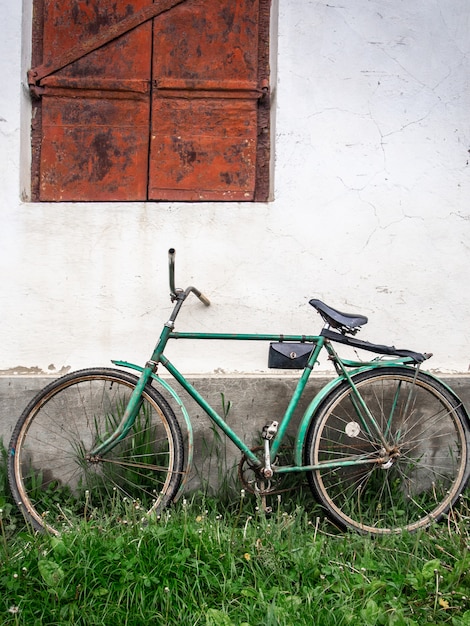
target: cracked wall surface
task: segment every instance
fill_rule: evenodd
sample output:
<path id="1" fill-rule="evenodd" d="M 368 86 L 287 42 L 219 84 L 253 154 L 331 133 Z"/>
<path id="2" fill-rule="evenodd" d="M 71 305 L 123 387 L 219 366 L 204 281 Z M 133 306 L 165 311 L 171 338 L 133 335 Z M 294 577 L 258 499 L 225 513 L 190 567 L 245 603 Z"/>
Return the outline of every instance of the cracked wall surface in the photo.
<path id="1" fill-rule="evenodd" d="M 16 371 L 56 375 L 65 368 L 107 365 L 112 357 L 144 363 L 169 313 L 166 250 L 173 245 L 177 250 L 177 275 L 180 285 L 194 284 L 209 295 L 213 305 L 207 310 L 196 299 L 188 301 L 177 329 L 237 332 L 315 333 L 322 325 L 307 301 L 315 296 L 338 308 L 368 315 L 370 322 L 360 335 L 364 339 L 435 353 L 428 367 L 445 372 L 467 373 L 470 361 L 469 341 L 470 299 L 468 288 L 470 191 L 470 83 L 470 6 L 467 0 L 398 2 L 361 0 L 351 3 L 285 0 L 272 8 L 278 31 L 272 65 L 274 156 L 274 200 L 268 204 L 174 203 L 33 204 L 20 199 L 28 196 L 29 99 L 24 84 L 28 61 L 31 0 L 25 0 L 22 13 L 21 3 L 2 3 L 0 10 L 5 35 L 0 42 L 4 86 L 0 94 L 1 195 L 0 212 L 1 338 L 0 369 L 5 377 Z M 257 343 L 199 345 L 179 342 L 167 354 L 186 372 L 265 372 L 268 347 Z"/>

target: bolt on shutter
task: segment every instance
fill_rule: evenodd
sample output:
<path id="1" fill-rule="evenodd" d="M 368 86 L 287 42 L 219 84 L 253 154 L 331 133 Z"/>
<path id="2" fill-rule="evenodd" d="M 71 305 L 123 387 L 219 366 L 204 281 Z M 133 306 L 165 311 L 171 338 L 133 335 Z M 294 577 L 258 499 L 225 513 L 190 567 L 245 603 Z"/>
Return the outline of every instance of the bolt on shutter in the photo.
<path id="1" fill-rule="evenodd" d="M 33 120 L 33 179 L 34 199 L 46 201 L 219 200 L 266 200 L 269 150 L 268 79 L 268 53 L 269 0 L 159 0 L 151 4 L 146 0 L 133 0 L 132 4 L 123 0 L 78 0 L 72 4 L 53 0 L 36 0 L 33 31 L 42 38 L 42 56 L 38 43 L 34 44 L 36 66 L 28 74 L 31 91 L 37 98 Z"/>

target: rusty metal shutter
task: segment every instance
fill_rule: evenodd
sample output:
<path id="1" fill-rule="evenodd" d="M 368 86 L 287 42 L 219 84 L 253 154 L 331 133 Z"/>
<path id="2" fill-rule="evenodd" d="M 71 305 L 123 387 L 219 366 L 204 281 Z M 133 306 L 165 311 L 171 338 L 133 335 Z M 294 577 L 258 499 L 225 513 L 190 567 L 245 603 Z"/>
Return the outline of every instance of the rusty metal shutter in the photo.
<path id="1" fill-rule="evenodd" d="M 78 0 L 72 4 L 53 0 L 35 0 L 33 61 L 36 65 L 28 74 L 31 91 L 36 98 L 33 120 L 33 199 L 44 201 L 221 200 L 266 200 L 268 189 L 269 138 L 268 51 L 269 0 L 159 0 L 151 4 L 146 0 L 133 0 L 132 6 L 123 0 Z"/>

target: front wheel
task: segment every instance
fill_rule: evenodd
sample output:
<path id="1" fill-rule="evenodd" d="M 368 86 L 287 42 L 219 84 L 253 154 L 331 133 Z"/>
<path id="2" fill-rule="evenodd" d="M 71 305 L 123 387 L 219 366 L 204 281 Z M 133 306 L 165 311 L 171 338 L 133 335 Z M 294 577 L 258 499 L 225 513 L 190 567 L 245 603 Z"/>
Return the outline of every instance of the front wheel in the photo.
<path id="1" fill-rule="evenodd" d="M 314 417 L 307 433 L 304 464 L 323 466 L 308 473 L 308 480 L 313 493 L 326 509 L 330 518 L 340 526 L 374 534 L 384 534 L 421 528 L 442 517 L 463 490 L 469 474 L 470 432 L 467 415 L 458 400 L 444 386 L 429 375 L 404 367 L 384 367 L 376 370 L 363 372 L 353 377 L 360 399 L 347 382 L 343 382 L 326 397 Z"/>
<path id="2" fill-rule="evenodd" d="M 14 497 L 35 529 L 57 533 L 81 520 L 93 518 L 101 519 L 113 515 L 118 521 L 126 521 L 130 513 L 137 519 L 158 511 L 173 499 L 181 482 L 184 462 L 184 450 L 181 432 L 174 413 L 163 397 L 148 384 L 142 393 L 142 404 L 133 425 L 122 440 L 102 455 L 92 457 L 88 452 L 112 435 L 121 420 L 131 394 L 138 380 L 134 375 L 114 369 L 96 368 L 76 372 L 60 378 L 43 389 L 26 408 L 14 429 L 9 448 L 9 482 Z"/>

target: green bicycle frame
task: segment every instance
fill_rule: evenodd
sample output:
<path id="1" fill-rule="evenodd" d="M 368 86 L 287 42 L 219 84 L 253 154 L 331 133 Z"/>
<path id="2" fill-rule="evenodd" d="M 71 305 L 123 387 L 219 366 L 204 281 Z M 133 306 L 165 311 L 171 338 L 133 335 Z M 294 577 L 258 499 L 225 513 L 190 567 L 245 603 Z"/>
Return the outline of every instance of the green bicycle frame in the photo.
<path id="1" fill-rule="evenodd" d="M 347 343 L 340 334 L 332 333 L 324 329 L 320 335 L 300 335 L 180 332 L 175 332 L 175 321 L 184 302 L 191 293 L 195 294 L 204 305 L 209 306 L 211 301 L 192 285 L 184 290 L 175 288 L 174 275 L 174 248 L 169 250 L 170 287 L 171 300 L 175 305 L 168 321 L 163 327 L 158 341 L 150 359 L 144 367 L 124 361 L 112 361 L 115 365 L 132 369 L 141 374 L 120 423 L 114 432 L 102 443 L 89 453 L 89 457 L 98 457 L 115 446 L 131 429 L 141 406 L 143 389 L 151 382 L 159 385 L 174 398 L 182 412 L 188 434 L 187 469 L 179 494 L 188 475 L 192 460 L 194 439 L 190 417 L 181 398 L 169 382 L 157 373 L 158 365 L 162 365 L 209 417 L 214 424 L 227 436 L 246 458 L 252 467 L 263 468 L 263 461 L 257 456 L 164 354 L 167 343 L 171 339 L 274 342 L 278 341 L 312 343 L 312 350 L 307 363 L 301 374 L 287 408 L 278 423 L 277 431 L 269 443 L 269 456 L 265 461 L 276 458 L 321 350 L 326 350 L 335 368 L 337 376 L 321 389 L 310 402 L 300 422 L 294 445 L 293 461 L 291 465 L 276 466 L 271 468 L 275 473 L 286 473 L 376 463 L 376 459 L 365 455 L 339 461 L 330 460 L 314 465 L 304 465 L 303 458 L 308 429 L 325 399 L 341 384 L 347 385 L 352 394 L 352 403 L 362 428 L 374 439 L 382 442 L 386 450 L 387 446 L 386 438 L 398 398 L 399 390 L 397 389 L 384 433 L 370 411 L 355 382 L 357 375 L 364 372 L 375 371 L 385 367 L 405 367 L 417 374 L 419 370 L 418 362 L 409 351 L 401 351 L 407 355 L 380 349 L 384 346 L 369 345 L 365 348 L 380 355 L 366 362 L 354 361 L 340 358 L 331 342 Z M 351 340 L 348 345 L 360 347 L 359 342 Z M 450 394 L 456 397 L 453 391 L 446 386 Z"/>
<path id="2" fill-rule="evenodd" d="M 270 457 L 275 458 L 283 441 L 292 418 L 304 391 L 320 352 L 325 348 L 335 365 L 339 375 L 318 392 L 306 410 L 300 423 L 295 443 L 293 465 L 274 467 L 276 473 L 282 473 L 315 470 L 321 468 L 363 464 L 375 462 L 368 458 L 357 457 L 353 460 L 332 461 L 318 465 L 304 465 L 302 459 L 306 435 L 313 415 L 324 399 L 336 386 L 345 380 L 350 385 L 357 403 L 356 411 L 363 426 L 368 431 L 372 430 L 383 439 L 383 434 L 356 387 L 353 379 L 356 374 L 366 370 L 374 370 L 384 367 L 409 365 L 411 358 L 401 357 L 379 361 L 360 362 L 340 359 L 329 340 L 320 335 L 245 334 L 174 332 L 171 328 L 171 324 L 167 324 L 164 328 L 150 360 L 144 368 L 124 361 L 112 361 L 116 365 L 130 368 L 140 372 L 139 383 L 131 396 L 128 406 L 116 431 L 103 443 L 89 454 L 97 456 L 113 447 L 131 428 L 140 407 L 142 390 L 151 379 L 162 386 L 174 396 L 182 410 L 188 432 L 191 457 L 193 436 L 190 419 L 182 401 L 174 389 L 156 373 L 158 364 L 162 365 L 167 371 L 195 401 L 216 425 L 248 459 L 256 467 L 260 467 L 263 463 L 240 438 L 217 411 L 213 408 L 163 353 L 169 339 L 255 341 L 286 341 L 312 343 L 312 352 L 300 377 L 284 414 L 279 421 L 278 431 L 270 443 Z"/>
<path id="3" fill-rule="evenodd" d="M 271 459 L 276 457 L 322 348 L 326 350 L 336 369 L 338 376 L 318 392 L 306 410 L 299 426 L 295 444 L 293 464 L 274 468 L 277 473 L 282 473 L 313 470 L 326 467 L 337 467 L 375 462 L 366 456 L 305 466 L 302 459 L 306 435 L 311 421 L 324 399 L 345 380 L 353 392 L 353 402 L 358 418 L 366 432 L 379 438 L 386 448 L 385 437 L 354 383 L 355 375 L 364 371 L 375 370 L 382 367 L 415 365 L 414 360 L 408 356 L 397 356 L 383 360 L 376 359 L 365 363 L 342 359 L 338 356 L 329 339 L 322 335 L 301 335 L 175 332 L 175 321 L 182 306 L 189 294 L 193 293 L 207 306 L 211 303 L 199 290 L 192 286 L 183 291 L 174 287 L 174 249 L 169 249 L 171 298 L 175 305 L 169 319 L 164 326 L 151 358 L 144 367 L 123 361 L 112 361 L 116 365 L 130 368 L 140 372 L 140 377 L 132 394 L 120 423 L 114 432 L 102 443 L 90 452 L 90 457 L 101 455 L 110 449 L 128 433 L 134 422 L 142 402 L 142 393 L 148 383 L 152 380 L 164 387 L 180 405 L 188 432 L 189 446 L 188 470 L 192 456 L 193 433 L 190 419 L 181 399 L 171 385 L 157 374 L 158 364 L 162 365 L 203 410 L 216 425 L 246 457 L 253 467 L 262 467 L 262 462 L 217 412 L 201 395 L 177 368 L 163 354 L 169 339 L 257 341 L 270 342 L 282 341 L 312 343 L 312 351 L 284 414 L 278 423 L 278 429 L 270 444 Z"/>

